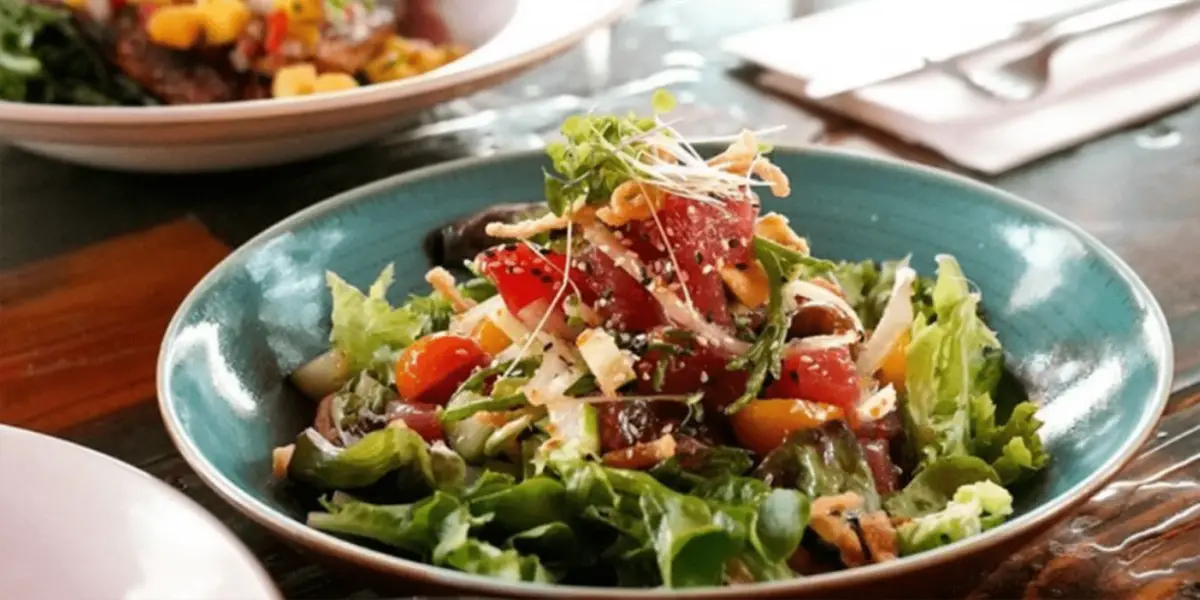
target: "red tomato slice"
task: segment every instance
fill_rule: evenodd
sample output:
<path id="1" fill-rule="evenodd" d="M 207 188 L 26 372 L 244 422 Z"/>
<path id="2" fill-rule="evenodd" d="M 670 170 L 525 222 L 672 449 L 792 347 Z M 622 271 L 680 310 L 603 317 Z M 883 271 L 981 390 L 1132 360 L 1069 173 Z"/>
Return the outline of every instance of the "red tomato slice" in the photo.
<path id="1" fill-rule="evenodd" d="M 275 53 L 280 50 L 286 38 L 288 32 L 289 24 L 287 13 L 282 10 L 275 10 L 268 15 L 266 19 L 266 30 L 264 46 L 268 53 Z"/>
<path id="2" fill-rule="evenodd" d="M 445 334 L 424 337 L 404 350 L 395 365 L 396 387 L 403 398 L 410 403 L 444 405 L 456 390 L 471 374 L 477 368 L 487 363 L 487 356 L 475 341 L 465 337 Z"/>
<path id="3" fill-rule="evenodd" d="M 482 274 L 494 283 L 508 310 L 516 317 L 524 308 L 540 300 L 548 305 L 558 294 L 563 282 L 563 272 L 566 262 L 566 256 L 547 250 L 540 256 L 525 244 L 500 246 L 484 252 L 476 259 Z M 583 291 L 585 276 L 573 267 L 570 280 Z M 573 288 L 562 294 L 554 308 L 560 308 L 567 295 L 574 292 Z M 584 298 L 585 303 L 590 299 Z"/>
<path id="4" fill-rule="evenodd" d="M 769 386 L 764 396 L 771 398 L 792 398 L 839 406 L 847 410 L 856 404 L 860 395 L 858 373 L 848 347 L 816 348 L 805 348 L 794 345 L 785 350 L 781 378 Z"/>

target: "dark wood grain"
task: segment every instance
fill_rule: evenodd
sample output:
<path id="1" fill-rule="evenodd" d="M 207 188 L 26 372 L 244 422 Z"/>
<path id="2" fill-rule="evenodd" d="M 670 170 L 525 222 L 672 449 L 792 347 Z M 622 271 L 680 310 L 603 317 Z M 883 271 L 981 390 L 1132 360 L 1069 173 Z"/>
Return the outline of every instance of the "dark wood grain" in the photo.
<path id="1" fill-rule="evenodd" d="M 167 323 L 182 300 L 198 279 L 228 253 L 228 248 L 194 220 L 183 220 L 103 242 L 61 257 L 40 261 L 0 275 L 0 422 L 51 433 L 154 398 L 155 360 Z"/>

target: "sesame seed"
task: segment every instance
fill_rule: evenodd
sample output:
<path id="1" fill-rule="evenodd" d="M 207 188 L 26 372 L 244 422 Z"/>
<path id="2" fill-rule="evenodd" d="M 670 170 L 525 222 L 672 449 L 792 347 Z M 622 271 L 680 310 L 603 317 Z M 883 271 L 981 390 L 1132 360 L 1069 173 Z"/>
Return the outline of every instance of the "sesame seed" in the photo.
<path id="1" fill-rule="evenodd" d="M 714 269 L 712 265 L 705 265 L 702 270 L 702 273 L 706 275 L 711 273 L 715 270 Z"/>
<path id="2" fill-rule="evenodd" d="M 703 370 L 700 374 L 700 381 L 703 385 L 703 383 L 707 383 L 709 380 L 709 376 L 707 372 Z"/>

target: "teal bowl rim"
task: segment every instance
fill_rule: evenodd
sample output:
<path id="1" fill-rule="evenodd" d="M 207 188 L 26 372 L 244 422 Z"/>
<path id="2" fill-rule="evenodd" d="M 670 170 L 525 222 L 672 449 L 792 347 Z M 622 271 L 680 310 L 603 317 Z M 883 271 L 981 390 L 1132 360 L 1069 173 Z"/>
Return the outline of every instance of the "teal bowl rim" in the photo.
<path id="1" fill-rule="evenodd" d="M 867 584 L 876 579 L 898 577 L 954 561 L 1047 526 L 1096 493 L 1128 462 L 1149 437 L 1167 405 L 1174 368 L 1173 345 L 1165 314 L 1144 281 L 1114 252 L 1077 225 L 1046 208 L 1005 191 L 944 170 L 848 150 L 807 145 L 778 144 L 776 151 L 847 158 L 878 169 L 915 173 L 926 178 L 946 179 L 1066 229 L 1116 270 L 1150 315 L 1164 340 L 1164 360 L 1153 391 L 1154 410 L 1145 412 L 1135 435 L 1099 469 L 1058 498 L 996 528 L 950 546 L 893 561 L 778 582 L 763 583 L 746 586 L 680 590 L 603 588 L 549 584 L 515 583 L 448 570 L 377 551 L 316 530 L 281 513 L 239 489 L 209 463 L 185 433 L 169 401 L 168 346 L 199 297 L 213 285 L 220 273 L 276 236 L 318 218 L 335 209 L 405 183 L 442 175 L 469 166 L 542 156 L 541 150 L 459 159 L 392 176 L 343 192 L 306 208 L 278 222 L 237 248 L 205 275 L 182 302 L 165 332 L 157 364 L 158 403 L 167 431 L 183 457 L 209 487 L 246 516 L 293 543 L 318 553 L 329 554 L 371 570 L 436 586 L 507 596 L 551 598 L 577 597 L 638 598 L 742 598 L 754 594 L 777 596 L 791 593 L 806 594 Z"/>

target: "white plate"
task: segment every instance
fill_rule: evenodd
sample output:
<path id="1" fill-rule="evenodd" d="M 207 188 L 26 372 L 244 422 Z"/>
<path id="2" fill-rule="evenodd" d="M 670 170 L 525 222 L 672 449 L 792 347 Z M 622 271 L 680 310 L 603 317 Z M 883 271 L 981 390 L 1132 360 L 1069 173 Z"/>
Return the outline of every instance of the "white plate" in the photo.
<path id="1" fill-rule="evenodd" d="M 0 102 L 0 139 L 39 154 L 96 167 L 149 172 L 193 172 L 273 165 L 309 158 L 356 146 L 384 137 L 418 110 L 495 85 L 560 54 L 581 41 L 588 33 L 609 24 L 633 8 L 639 0 L 438 0 L 438 5 L 452 36 L 475 49 L 465 57 L 446 66 L 414 78 L 335 93 L 296 98 L 180 106 L 144 107 L 79 107 Z"/>
<path id="2" fill-rule="evenodd" d="M 30 600 L 97 599 L 158 600 L 281 600 L 270 579 L 244 546 L 211 515 L 171 487 L 123 463 L 80 446 L 40 434 L 0 425 L 0 548 L 0 598 Z"/>

